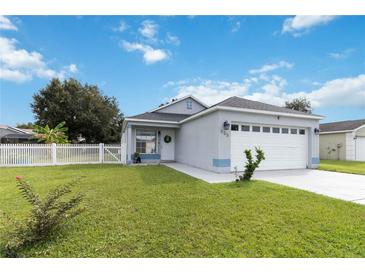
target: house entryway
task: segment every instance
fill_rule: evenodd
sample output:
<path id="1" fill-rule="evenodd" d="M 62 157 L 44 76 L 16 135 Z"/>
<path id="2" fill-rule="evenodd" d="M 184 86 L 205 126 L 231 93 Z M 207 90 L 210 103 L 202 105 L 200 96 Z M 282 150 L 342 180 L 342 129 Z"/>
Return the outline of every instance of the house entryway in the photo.
<path id="1" fill-rule="evenodd" d="M 161 129 L 160 132 L 160 137 L 159 144 L 161 156 L 161 161 L 174 161 L 175 159 L 175 130 L 173 129 Z"/>

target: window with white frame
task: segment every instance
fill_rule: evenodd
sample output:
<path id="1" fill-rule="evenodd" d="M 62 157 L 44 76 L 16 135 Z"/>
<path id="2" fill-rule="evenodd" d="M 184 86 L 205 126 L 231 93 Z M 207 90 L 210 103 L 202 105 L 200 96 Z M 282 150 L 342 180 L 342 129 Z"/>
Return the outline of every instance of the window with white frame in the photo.
<path id="1" fill-rule="evenodd" d="M 156 153 L 156 139 L 157 141 L 156 134 L 156 130 L 142 129 L 136 129 L 136 152 L 138 153 L 142 153 L 149 154 Z"/>
<path id="2" fill-rule="evenodd" d="M 270 127 L 264 126 L 263 128 L 263 132 L 266 133 L 270 133 L 271 128 Z"/>
<path id="3" fill-rule="evenodd" d="M 295 128 L 291 128 L 290 130 L 291 134 L 297 134 L 298 130 Z"/>
<path id="4" fill-rule="evenodd" d="M 250 131 L 250 126 L 248 125 L 242 125 L 241 128 L 242 131 L 246 131 L 246 132 Z"/>
<path id="5" fill-rule="evenodd" d="M 261 127 L 259 126 L 252 126 L 252 131 L 255 132 L 260 132 Z"/>
<path id="6" fill-rule="evenodd" d="M 299 134 L 301 135 L 305 135 L 305 129 L 299 129 Z"/>
<path id="7" fill-rule="evenodd" d="M 192 101 L 190 100 L 188 100 L 187 99 L 186 104 L 187 109 L 192 109 Z"/>
<path id="8" fill-rule="evenodd" d="M 280 133 L 280 128 L 276 127 L 273 127 L 272 130 L 273 133 Z"/>
<path id="9" fill-rule="evenodd" d="M 239 126 L 236 124 L 231 124 L 231 131 L 239 131 Z"/>
<path id="10" fill-rule="evenodd" d="M 289 129 L 287 128 L 282 128 L 281 130 L 282 134 L 288 134 L 289 133 Z"/>

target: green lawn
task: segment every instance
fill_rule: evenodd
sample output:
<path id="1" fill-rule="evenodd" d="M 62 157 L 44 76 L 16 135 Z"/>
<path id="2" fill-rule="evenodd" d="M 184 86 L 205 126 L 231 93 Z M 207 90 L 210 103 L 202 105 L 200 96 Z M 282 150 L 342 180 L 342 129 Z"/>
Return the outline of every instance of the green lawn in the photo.
<path id="1" fill-rule="evenodd" d="M 350 161 L 330 160 L 321 160 L 320 163 L 320 169 L 323 170 L 334 171 L 338 172 L 351 173 L 365 175 L 365 162 L 354 161 Z"/>
<path id="2" fill-rule="evenodd" d="M 70 222 L 67 228 L 55 235 L 52 240 L 25 251 L 23 255 L 29 257 L 365 257 L 365 206 L 338 200 L 291 188 L 265 182 L 209 184 L 162 166 L 123 167 L 118 165 L 82 165 L 72 166 L 21 168 L 0 168 L 0 208 L 12 216 L 21 217 L 27 212 L 28 207 L 19 194 L 15 185 L 15 176 L 20 175 L 31 182 L 34 187 L 43 195 L 51 188 L 68 181 L 77 176 L 85 176 L 76 189 L 86 194 L 84 204 L 87 208 L 86 212 Z M 0 234 L 6 229 L 2 224 Z"/>

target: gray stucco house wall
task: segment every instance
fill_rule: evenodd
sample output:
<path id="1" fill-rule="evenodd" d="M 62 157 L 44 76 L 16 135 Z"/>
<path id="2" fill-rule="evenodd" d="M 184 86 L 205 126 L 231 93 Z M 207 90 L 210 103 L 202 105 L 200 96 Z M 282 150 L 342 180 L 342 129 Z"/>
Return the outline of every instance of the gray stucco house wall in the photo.
<path id="1" fill-rule="evenodd" d="M 219 121 L 219 116 L 218 111 L 209 115 L 191 121 L 187 123 L 182 124 L 178 130 L 177 128 L 176 141 L 176 161 L 193 166 L 209 170 L 220 171 L 213 164 L 214 159 L 219 159 L 219 146 L 218 146 L 220 130 L 218 125 Z"/>

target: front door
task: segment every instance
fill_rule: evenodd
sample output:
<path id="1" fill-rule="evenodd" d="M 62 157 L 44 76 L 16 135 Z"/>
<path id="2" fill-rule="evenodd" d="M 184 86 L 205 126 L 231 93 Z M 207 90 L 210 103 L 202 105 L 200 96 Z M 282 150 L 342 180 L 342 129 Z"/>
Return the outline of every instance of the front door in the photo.
<path id="1" fill-rule="evenodd" d="M 161 131 L 160 140 L 161 161 L 174 161 L 175 159 L 175 133 L 174 129 L 162 129 Z"/>

